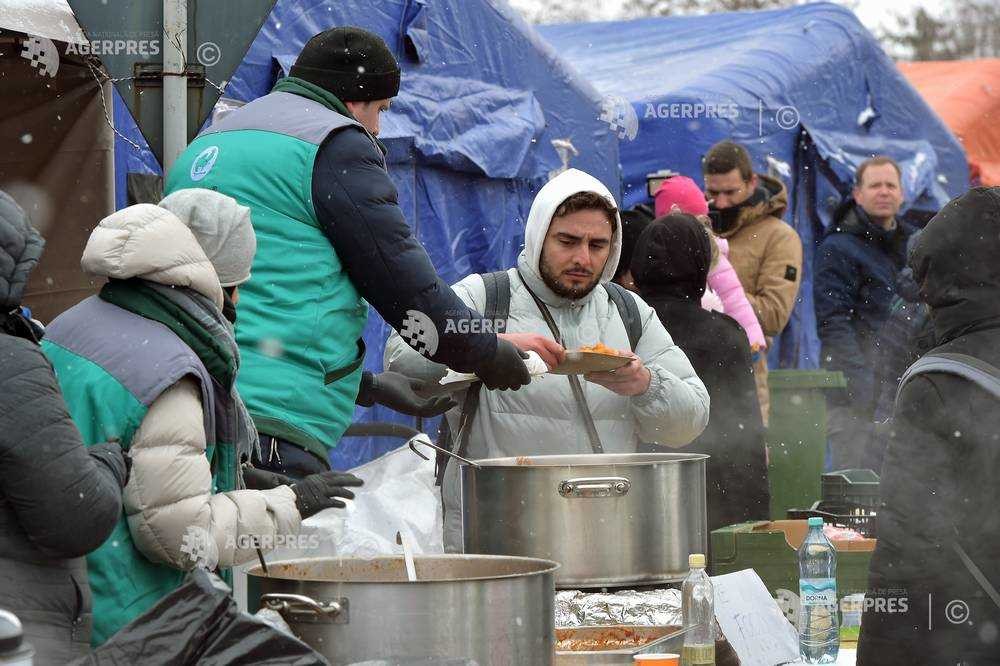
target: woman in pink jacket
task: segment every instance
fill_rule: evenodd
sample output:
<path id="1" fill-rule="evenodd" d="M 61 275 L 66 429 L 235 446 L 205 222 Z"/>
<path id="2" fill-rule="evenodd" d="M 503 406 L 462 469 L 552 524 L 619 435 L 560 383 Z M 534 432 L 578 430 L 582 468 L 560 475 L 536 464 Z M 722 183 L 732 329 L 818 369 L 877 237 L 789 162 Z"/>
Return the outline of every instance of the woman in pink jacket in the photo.
<path id="1" fill-rule="evenodd" d="M 728 259 L 728 241 L 710 235 L 718 247 L 718 260 L 713 265 L 708 277 L 708 287 L 721 300 L 723 313 L 735 319 L 746 332 L 752 350 L 755 354 L 766 347 L 766 339 L 734 269 Z M 703 193 L 691 178 L 684 176 L 673 176 L 662 183 L 655 195 L 655 216 L 659 218 L 670 213 L 673 207 L 707 222 L 708 205 Z M 707 309 L 711 309 L 712 298 L 707 291 L 702 305 Z M 710 225 L 705 225 L 711 230 Z"/>

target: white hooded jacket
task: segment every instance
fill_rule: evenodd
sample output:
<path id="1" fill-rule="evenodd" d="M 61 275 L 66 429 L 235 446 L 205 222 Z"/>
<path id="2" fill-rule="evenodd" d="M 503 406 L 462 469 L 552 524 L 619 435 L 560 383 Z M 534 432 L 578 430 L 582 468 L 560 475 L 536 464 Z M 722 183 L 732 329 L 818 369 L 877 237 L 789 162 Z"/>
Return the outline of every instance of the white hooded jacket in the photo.
<path id="1" fill-rule="evenodd" d="M 276 534 L 297 534 L 301 520 L 291 488 L 285 485 L 266 491 L 244 490 L 213 494 L 210 463 L 206 456 L 206 438 L 200 389 L 193 378 L 185 377 L 167 389 L 152 403 L 131 441 L 132 471 L 123 498 L 129 528 L 137 548 L 150 560 L 180 569 L 192 569 L 195 563 L 181 548 L 186 534 L 193 526 L 210 535 L 218 548 L 218 566 L 229 567 L 255 558 L 250 537 L 257 537 L 260 543 L 273 543 Z M 80 263 L 89 274 L 121 279 L 137 277 L 162 284 L 188 287 L 209 298 L 221 309 L 224 297 L 216 271 L 191 230 L 173 213 L 154 205 L 142 204 L 126 208 L 102 220 L 91 234 Z"/>
<path id="2" fill-rule="evenodd" d="M 643 332 L 635 351 L 652 374 L 648 391 L 635 397 L 621 396 L 597 384 L 582 381 L 584 393 L 606 453 L 633 453 L 639 442 L 654 442 L 667 446 L 683 446 L 698 436 L 708 423 L 709 395 L 682 351 L 673 342 L 654 311 L 634 293 Z M 613 196 L 598 179 L 572 168 L 557 176 L 540 190 L 531 207 L 525 233 L 525 244 L 516 269 L 510 269 L 511 297 L 507 333 L 537 333 L 551 338 L 551 333 L 519 274 L 549 309 L 561 333 L 567 350 L 599 342 L 616 349 L 629 350 L 627 330 L 615 305 L 601 285 L 576 301 L 556 295 L 544 284 L 539 268 L 542 246 L 556 208 L 571 195 L 582 191 L 594 192 L 614 203 Z M 479 407 L 471 427 L 467 457 L 474 459 L 513 456 L 592 453 L 587 431 L 578 413 L 567 376 L 543 375 L 518 391 L 482 391 Z M 385 355 L 385 369 L 436 382 L 446 369 L 430 362 L 393 333 L 388 342 Z M 449 551 L 462 551 L 460 499 L 455 465 L 449 465 L 442 490 L 445 506 L 445 544 Z M 464 302 L 482 312 L 485 308 L 485 285 L 480 275 L 470 275 L 452 287 Z M 618 216 L 610 254 L 600 281 L 602 285 L 613 279 L 621 252 L 621 224 Z M 452 433 L 457 432 L 460 406 L 447 413 Z"/>

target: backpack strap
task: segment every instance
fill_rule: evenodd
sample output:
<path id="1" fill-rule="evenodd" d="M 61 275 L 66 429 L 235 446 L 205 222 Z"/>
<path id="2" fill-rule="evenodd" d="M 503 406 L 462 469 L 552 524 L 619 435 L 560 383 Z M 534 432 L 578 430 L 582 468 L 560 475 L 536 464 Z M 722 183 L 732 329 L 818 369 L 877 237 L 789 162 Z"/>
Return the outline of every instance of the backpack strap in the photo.
<path id="1" fill-rule="evenodd" d="M 509 316 L 510 296 L 510 277 L 506 270 L 481 274 L 485 288 L 485 304 L 482 316 L 494 326 L 494 332 L 499 333 L 504 331 Z M 479 406 L 481 386 L 477 381 L 467 389 L 459 417 L 459 432 L 453 435 L 446 417 L 442 419 L 438 432 L 438 445 L 464 457 L 467 450 L 471 425 Z M 449 457 L 445 454 L 438 452 L 436 458 L 435 476 L 437 485 L 441 485 Z"/>
<path id="2" fill-rule="evenodd" d="M 484 317 L 494 323 L 500 328 L 505 328 L 509 313 L 511 295 L 510 282 L 510 277 L 507 271 L 498 271 L 481 275 L 485 288 L 485 298 Z M 496 334 L 504 331 L 495 330 Z"/>
<path id="3" fill-rule="evenodd" d="M 897 403 L 904 386 L 914 377 L 921 374 L 932 372 L 946 373 L 964 378 L 990 393 L 995 398 L 1000 399 L 1000 369 L 980 359 L 965 354 L 946 352 L 931 353 L 923 356 L 907 369 L 902 378 L 896 396 Z M 967 570 L 997 607 L 1000 608 L 1000 593 L 990 582 L 979 567 L 975 564 L 959 543 L 959 538 L 952 541 L 952 547 Z"/>
<path id="4" fill-rule="evenodd" d="M 959 376 L 968 380 L 1000 399 L 1000 369 L 978 358 L 958 353 L 942 352 L 936 353 L 932 352 L 923 356 L 908 368 L 901 379 L 896 396 L 897 401 L 905 385 L 915 376 L 931 372 L 945 373 Z"/>
<path id="5" fill-rule="evenodd" d="M 628 290 L 614 282 L 607 282 L 604 286 L 609 296 L 616 306 L 625 326 L 629 341 L 631 350 L 635 351 L 642 334 L 642 324 L 634 295 Z"/>

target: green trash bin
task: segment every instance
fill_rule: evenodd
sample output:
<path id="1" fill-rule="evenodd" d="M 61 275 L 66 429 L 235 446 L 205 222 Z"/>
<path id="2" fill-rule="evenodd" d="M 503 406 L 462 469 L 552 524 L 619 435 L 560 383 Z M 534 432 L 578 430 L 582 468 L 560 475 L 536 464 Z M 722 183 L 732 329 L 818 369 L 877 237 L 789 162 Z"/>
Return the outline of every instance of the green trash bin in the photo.
<path id="1" fill-rule="evenodd" d="M 766 440 L 769 454 L 769 481 L 771 497 L 770 513 L 772 520 L 784 520 L 788 509 L 808 508 L 821 497 L 821 476 L 823 472 L 827 437 L 826 390 L 846 388 L 846 382 L 842 373 L 822 370 L 770 370 L 768 377 L 770 392 L 770 422 Z"/>

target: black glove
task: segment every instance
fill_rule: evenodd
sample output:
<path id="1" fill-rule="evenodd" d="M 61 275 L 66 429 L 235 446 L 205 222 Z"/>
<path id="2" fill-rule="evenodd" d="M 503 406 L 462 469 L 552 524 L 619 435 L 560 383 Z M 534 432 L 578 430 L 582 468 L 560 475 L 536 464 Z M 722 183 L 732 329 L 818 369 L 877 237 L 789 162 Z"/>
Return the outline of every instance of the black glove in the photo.
<path id="1" fill-rule="evenodd" d="M 123 451 L 118 441 L 113 440 L 95 445 L 86 449 L 89 455 L 109 468 L 117 481 L 120 488 L 124 488 L 128 483 L 131 467 L 131 457 L 127 452 Z"/>
<path id="2" fill-rule="evenodd" d="M 514 344 L 499 337 L 496 351 L 492 359 L 479 368 L 475 373 L 483 382 L 486 387 L 491 390 L 515 390 L 529 383 L 531 378 L 528 369 L 523 360 L 529 357 L 527 352 L 520 351 Z"/>
<path id="3" fill-rule="evenodd" d="M 425 381 L 413 379 L 399 373 L 391 372 L 383 372 L 372 376 L 369 382 L 363 381 L 355 404 L 368 407 L 376 403 L 383 405 L 403 414 L 428 418 L 439 415 L 456 406 L 456 402 L 446 395 L 424 399 L 415 392 L 425 389 Z"/>
<path id="4" fill-rule="evenodd" d="M 328 471 L 308 476 L 291 487 L 296 496 L 296 505 L 302 518 L 307 518 L 327 508 L 343 508 L 347 505 L 338 498 L 354 499 L 355 495 L 348 487 L 359 487 L 363 485 L 363 481 L 352 474 L 346 474 L 332 471 Z"/>
<path id="5" fill-rule="evenodd" d="M 260 469 L 246 465 L 242 471 L 245 484 L 247 489 L 256 490 L 269 490 L 284 485 L 292 486 L 295 482 L 292 478 L 271 471 Z"/>

